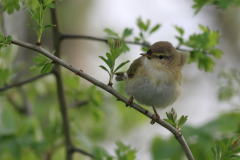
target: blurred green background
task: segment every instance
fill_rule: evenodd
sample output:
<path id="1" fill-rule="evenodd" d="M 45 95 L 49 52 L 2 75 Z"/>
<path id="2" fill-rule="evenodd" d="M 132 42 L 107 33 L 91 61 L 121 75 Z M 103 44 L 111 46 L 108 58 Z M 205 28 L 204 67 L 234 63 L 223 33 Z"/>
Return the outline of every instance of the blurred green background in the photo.
<path id="1" fill-rule="evenodd" d="M 91 0 L 64 0 L 58 1 L 59 7 L 59 27 L 62 33 L 71 34 L 87 35 L 106 39 L 107 35 L 103 30 L 106 28 L 110 28 L 120 34 L 126 27 L 133 28 L 133 34 L 137 36 L 139 32 L 136 22 L 139 16 L 145 21 L 150 18 L 152 24 L 161 23 L 162 27 L 147 40 L 152 44 L 157 41 L 169 41 L 177 48 L 178 42 L 174 36 L 178 34 L 173 25 L 181 26 L 185 31 L 184 38 L 188 38 L 191 34 L 200 32 L 198 25 L 208 26 L 212 30 L 219 30 L 221 37 L 217 46 L 224 54 L 221 59 L 214 59 L 215 65 L 212 73 L 199 70 L 195 62 L 183 67 L 184 82 L 182 88 L 182 95 L 172 106 L 179 115 L 188 115 L 188 120 L 181 130 L 196 160 L 213 160 L 211 150 L 216 140 L 234 136 L 238 138 L 240 131 L 239 93 L 240 77 L 239 64 L 240 56 L 239 35 L 240 24 L 238 3 L 224 9 L 216 5 L 205 6 L 195 15 L 192 7 L 198 1 L 187 0 L 181 1 L 175 0 L 163 1 L 131 0 L 133 1 L 121 0 L 114 1 L 108 0 L 95 1 Z M 136 159 L 171 160 L 185 160 L 186 158 L 182 149 L 174 137 L 164 128 L 156 124 L 152 126 L 149 119 L 134 110 L 126 107 L 122 102 L 116 101 L 116 98 L 66 70 L 62 68 L 66 98 L 68 106 L 80 101 L 87 101 L 84 105 L 69 107 L 69 113 L 71 134 L 74 145 L 90 153 L 96 154 L 103 153 L 103 148 L 109 155 L 116 156 L 115 149 L 121 145 L 120 141 L 136 150 Z M 64 140 L 60 110 L 57 98 L 55 78 L 51 75 L 20 87 L 11 89 L 5 92 L 0 92 L 0 159 L 7 160 L 36 160 L 40 159 L 47 160 L 58 160 L 65 159 Z M 61 44 L 61 56 L 63 60 L 82 70 L 86 73 L 106 84 L 108 83 L 108 74 L 98 67 L 103 64 L 98 55 L 103 56 L 109 49 L 106 43 L 81 39 L 77 40 L 64 40 Z M 29 71 L 30 66 L 34 65 L 33 58 L 38 53 L 17 46 L 13 45 L 0 51 L 0 73 L 1 87 L 39 75 L 40 70 Z M 20 4 L 20 10 L 8 15 L 1 5 L 1 32 L 20 40 L 35 44 L 37 38 L 36 33 L 27 25 L 34 22 L 24 6 Z M 129 45 L 131 51 L 118 58 L 117 63 L 138 58 L 141 52 L 141 46 Z M 43 43 L 42 47 L 52 52 L 54 50 L 52 42 L 52 29 L 47 29 L 43 34 L 42 39 Z M 123 89 L 124 82 L 117 83 L 113 81 L 115 89 L 125 96 Z M 50 9 L 45 11 L 44 23 L 51 23 Z M 90 159 L 90 158 L 74 152 L 74 159 Z M 161 118 L 166 118 L 165 113 L 172 108 L 157 111 Z M 7 79 L 3 79 L 5 73 L 9 75 Z M 127 70 L 129 64 L 120 70 Z M 134 41 L 132 36 L 126 40 Z M 27 112 L 21 109 L 27 107 Z"/>

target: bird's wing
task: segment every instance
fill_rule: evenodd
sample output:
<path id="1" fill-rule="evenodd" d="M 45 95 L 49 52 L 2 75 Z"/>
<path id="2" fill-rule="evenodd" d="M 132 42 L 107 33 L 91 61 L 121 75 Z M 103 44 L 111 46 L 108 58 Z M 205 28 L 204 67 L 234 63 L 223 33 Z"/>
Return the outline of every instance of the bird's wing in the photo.
<path id="1" fill-rule="evenodd" d="M 130 79 L 134 77 L 139 71 L 141 67 L 143 64 L 143 58 L 147 58 L 145 57 L 143 57 L 143 56 L 133 61 L 133 63 L 132 63 L 127 71 L 128 78 L 130 78 Z"/>

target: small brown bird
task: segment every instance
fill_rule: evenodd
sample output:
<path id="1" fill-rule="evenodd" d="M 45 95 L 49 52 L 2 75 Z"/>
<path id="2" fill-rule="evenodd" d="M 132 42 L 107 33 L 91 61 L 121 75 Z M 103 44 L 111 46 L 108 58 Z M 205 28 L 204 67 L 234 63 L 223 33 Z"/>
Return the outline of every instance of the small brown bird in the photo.
<path id="1" fill-rule="evenodd" d="M 124 89 L 127 95 L 131 96 L 128 103 L 125 105 L 130 105 L 134 98 L 141 104 L 148 106 L 152 106 L 155 114 L 155 120 L 159 119 L 159 116 L 156 111 L 154 107 L 162 109 L 174 103 L 179 96 L 181 92 L 182 77 L 181 70 L 184 64 L 188 61 L 189 57 L 189 52 L 178 52 L 172 45 L 172 44 L 166 41 L 160 41 L 153 44 L 147 52 L 141 54 L 142 56 L 135 60 L 133 62 L 127 71 L 128 72 L 120 72 L 116 73 L 116 80 L 121 81 L 125 80 L 125 85 Z M 155 121 L 151 121 L 151 125 L 155 123 Z"/>

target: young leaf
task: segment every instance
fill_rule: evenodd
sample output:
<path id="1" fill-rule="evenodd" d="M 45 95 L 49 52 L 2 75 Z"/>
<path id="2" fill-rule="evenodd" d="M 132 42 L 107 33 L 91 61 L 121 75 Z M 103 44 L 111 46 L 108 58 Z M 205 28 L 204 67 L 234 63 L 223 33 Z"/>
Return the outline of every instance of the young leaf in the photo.
<path id="1" fill-rule="evenodd" d="M 50 3 L 47 5 L 45 6 L 53 9 L 55 8 L 55 4 L 51 3 Z"/>
<path id="2" fill-rule="evenodd" d="M 131 35 L 133 30 L 133 29 L 126 28 L 123 33 L 123 39 L 126 38 L 126 37 Z"/>
<path id="3" fill-rule="evenodd" d="M 102 56 L 99 56 L 109 67 L 111 70 L 111 63 L 106 59 Z"/>
<path id="4" fill-rule="evenodd" d="M 141 39 L 137 37 L 134 37 L 135 41 L 136 42 L 142 41 L 141 40 Z"/>
<path id="5" fill-rule="evenodd" d="M 45 30 L 45 29 L 53 27 L 56 27 L 56 25 L 51 24 L 49 25 L 45 25 L 43 29 Z"/>
<path id="6" fill-rule="evenodd" d="M 182 28 L 175 25 L 176 26 L 174 26 L 176 30 L 180 33 L 181 37 L 184 33 L 184 30 Z"/>
<path id="7" fill-rule="evenodd" d="M 145 30 L 145 25 L 140 16 L 137 20 L 137 24 L 140 30 Z"/>
<path id="8" fill-rule="evenodd" d="M 181 117 L 178 122 L 178 127 L 180 127 L 187 121 L 187 117 L 189 116 L 181 116 Z"/>
<path id="9" fill-rule="evenodd" d="M 37 31 L 35 27 L 31 24 L 28 25 L 34 30 Z"/>
<path id="10" fill-rule="evenodd" d="M 152 28 L 149 34 L 151 34 L 159 29 L 161 26 L 162 25 L 158 24 L 156 26 Z"/>
<path id="11" fill-rule="evenodd" d="M 149 49 L 149 47 L 145 47 L 147 46 L 143 47 L 142 48 L 141 47 L 142 51 L 147 52 Z"/>
<path id="12" fill-rule="evenodd" d="M 31 15 L 32 17 L 35 13 L 35 11 L 34 10 L 28 10 L 28 11 Z"/>
<path id="13" fill-rule="evenodd" d="M 173 123 L 174 122 L 169 119 L 163 119 L 170 124 L 175 127 L 175 124 Z"/>
<path id="14" fill-rule="evenodd" d="M 114 73 L 126 64 L 130 62 L 128 59 L 126 62 L 122 62 L 114 71 Z"/>
<path id="15" fill-rule="evenodd" d="M 9 35 L 7 38 L 7 44 L 10 44 L 12 40 L 12 37 Z"/>
<path id="16" fill-rule="evenodd" d="M 98 67 L 100 67 L 104 70 L 108 72 L 110 76 L 110 73 L 107 69 L 107 68 L 101 65 Z"/>
<path id="17" fill-rule="evenodd" d="M 118 34 L 111 30 L 112 29 L 107 28 L 103 30 L 107 33 L 107 34 L 111 36 L 111 35 L 117 37 L 118 37 Z"/>
<path id="18" fill-rule="evenodd" d="M 52 69 L 52 65 L 53 67 L 52 63 L 48 63 L 42 68 L 41 73 L 41 74 L 45 74 L 50 72 Z"/>

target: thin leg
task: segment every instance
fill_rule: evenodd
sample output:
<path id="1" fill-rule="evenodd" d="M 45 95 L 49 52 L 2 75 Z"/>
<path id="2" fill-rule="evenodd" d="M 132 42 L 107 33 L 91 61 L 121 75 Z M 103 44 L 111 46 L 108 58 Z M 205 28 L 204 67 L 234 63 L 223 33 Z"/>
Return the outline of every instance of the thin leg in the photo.
<path id="1" fill-rule="evenodd" d="M 126 104 L 126 107 L 130 106 L 130 109 L 133 102 L 134 97 L 132 96 L 131 96 Z"/>
<path id="2" fill-rule="evenodd" d="M 153 105 L 152 107 L 154 111 L 153 119 L 154 117 L 156 117 L 155 120 L 152 120 L 150 123 L 153 125 L 159 118 L 160 120 L 160 117 L 155 109 L 155 107 Z"/>

